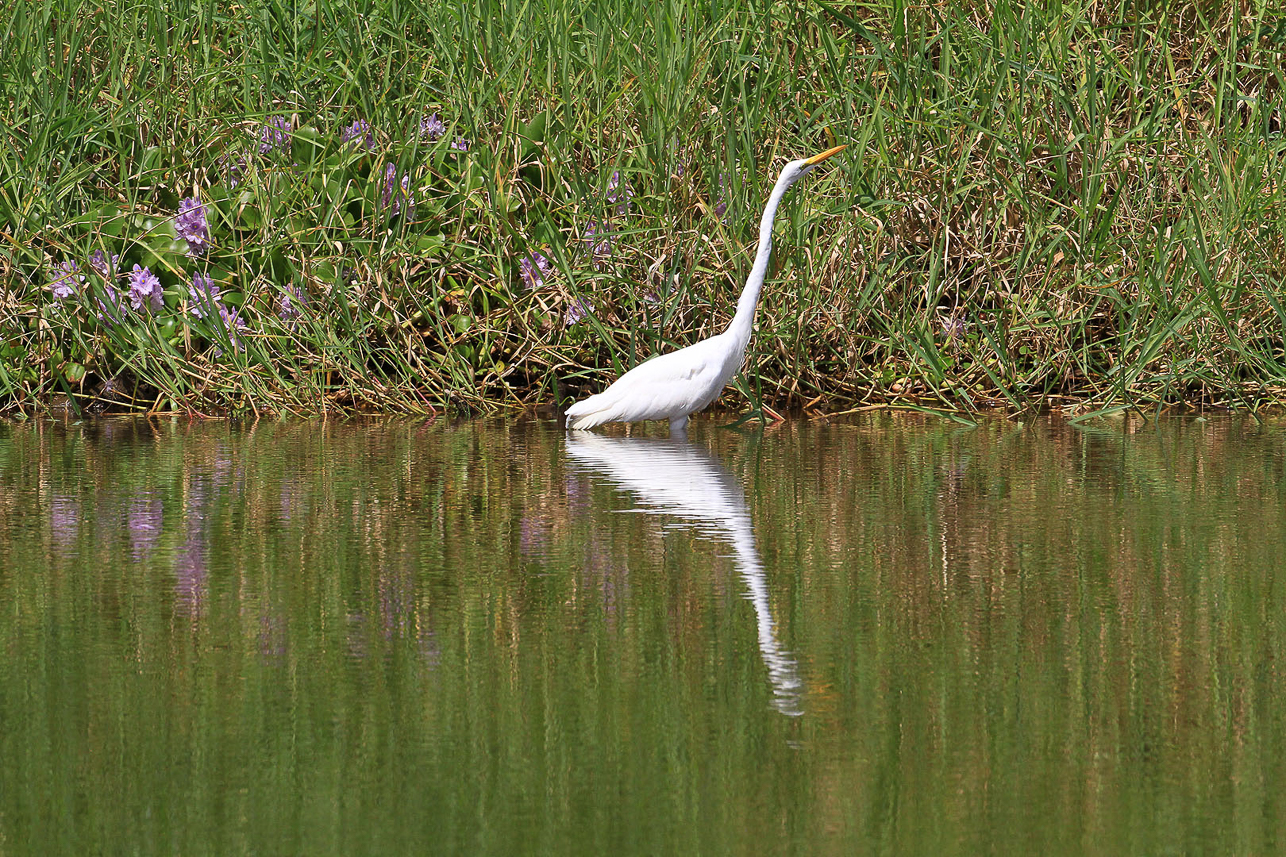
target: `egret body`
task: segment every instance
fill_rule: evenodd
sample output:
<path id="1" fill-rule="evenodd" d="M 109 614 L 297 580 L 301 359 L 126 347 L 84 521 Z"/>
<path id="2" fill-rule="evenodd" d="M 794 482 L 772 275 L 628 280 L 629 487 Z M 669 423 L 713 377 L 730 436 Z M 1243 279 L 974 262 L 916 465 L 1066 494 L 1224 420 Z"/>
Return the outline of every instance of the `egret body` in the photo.
<path id="1" fill-rule="evenodd" d="M 758 299 L 766 273 L 771 252 L 773 223 L 779 203 L 791 186 L 826 159 L 847 147 L 841 145 L 809 158 L 792 161 L 784 167 L 767 202 L 761 219 L 758 246 L 753 267 L 740 296 L 734 318 L 725 331 L 681 349 L 657 356 L 632 368 L 602 392 L 577 402 L 566 411 L 567 427 L 572 430 L 584 430 L 608 423 L 669 419 L 671 435 L 684 435 L 689 415 L 711 404 L 740 367 L 751 336 Z"/>

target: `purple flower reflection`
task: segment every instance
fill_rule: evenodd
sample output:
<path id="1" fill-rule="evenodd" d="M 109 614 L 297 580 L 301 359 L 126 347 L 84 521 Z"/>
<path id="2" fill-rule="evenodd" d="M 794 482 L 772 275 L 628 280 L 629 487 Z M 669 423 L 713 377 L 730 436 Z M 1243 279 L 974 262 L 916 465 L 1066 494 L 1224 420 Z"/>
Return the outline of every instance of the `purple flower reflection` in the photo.
<path id="1" fill-rule="evenodd" d="M 127 514 L 127 521 L 134 561 L 142 560 L 151 553 L 160 535 L 163 521 L 163 502 L 161 498 L 148 495 L 132 498 Z"/>
<path id="2" fill-rule="evenodd" d="M 81 517 L 79 504 L 75 499 L 62 496 L 53 496 L 50 505 L 50 528 L 54 543 L 61 548 L 65 548 L 75 542 L 79 530 Z"/>
<path id="3" fill-rule="evenodd" d="M 369 654 L 369 648 L 367 643 L 366 618 L 362 612 L 356 612 L 347 614 L 348 631 L 347 636 L 347 649 L 348 657 L 354 660 L 365 660 Z"/>
<path id="4" fill-rule="evenodd" d="M 377 582 L 380 604 L 380 612 L 383 634 L 386 639 L 405 636 L 414 625 L 415 599 L 414 577 L 409 569 L 397 571 L 387 567 L 380 572 Z"/>
<path id="5" fill-rule="evenodd" d="M 203 528 L 199 520 L 189 520 L 186 540 L 176 553 L 174 570 L 175 582 L 176 607 L 193 619 L 200 618 L 207 598 L 208 562 L 208 551 Z"/>
<path id="6" fill-rule="evenodd" d="M 544 556 L 549 545 L 552 527 L 550 521 L 542 515 L 536 514 L 529 514 L 523 516 L 520 522 L 519 533 L 519 545 L 522 555 L 534 558 L 539 558 Z"/>
<path id="7" fill-rule="evenodd" d="M 287 651 L 285 622 L 282 617 L 270 614 L 261 615 L 258 636 L 258 647 L 260 655 L 267 660 L 278 660 L 283 659 Z"/>
<path id="8" fill-rule="evenodd" d="M 569 510 L 577 513 L 585 511 L 589 506 L 589 492 L 584 478 L 569 473 L 565 479 L 564 486 Z"/>

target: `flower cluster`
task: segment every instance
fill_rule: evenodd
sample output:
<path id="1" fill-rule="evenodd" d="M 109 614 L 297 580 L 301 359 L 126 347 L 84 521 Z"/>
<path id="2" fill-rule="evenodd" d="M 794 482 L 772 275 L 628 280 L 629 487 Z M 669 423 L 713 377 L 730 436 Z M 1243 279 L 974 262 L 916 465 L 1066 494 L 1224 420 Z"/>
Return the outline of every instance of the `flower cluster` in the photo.
<path id="1" fill-rule="evenodd" d="M 445 134 L 446 130 L 445 125 L 436 112 L 420 120 L 419 132 L 421 139 L 436 140 Z"/>
<path id="2" fill-rule="evenodd" d="M 101 249 L 96 249 L 92 255 L 89 263 L 91 268 L 103 278 L 109 281 L 115 279 L 119 261 L 119 254 L 113 254 L 109 256 Z"/>
<path id="3" fill-rule="evenodd" d="M 543 284 L 545 275 L 552 271 L 552 265 L 549 259 L 543 254 L 537 251 L 522 259 L 520 263 L 520 274 L 526 289 L 535 289 Z"/>
<path id="4" fill-rule="evenodd" d="M 277 149 L 289 149 L 290 120 L 285 117 L 277 116 L 272 118 L 261 128 L 259 151 L 260 155 L 265 155 Z"/>
<path id="5" fill-rule="evenodd" d="M 142 311 L 145 306 L 152 312 L 159 310 L 163 305 L 163 291 L 159 278 L 154 275 L 148 267 L 141 267 L 136 264 L 128 275 L 129 289 L 128 297 L 131 305 L 135 311 Z"/>
<path id="6" fill-rule="evenodd" d="M 720 192 L 714 206 L 714 213 L 721 220 L 726 222 L 726 213 L 728 205 L 727 199 L 730 195 L 730 192 L 726 176 L 721 176 L 719 180 Z"/>
<path id="7" fill-rule="evenodd" d="M 199 273 L 194 275 L 192 283 L 189 287 L 189 312 L 194 316 L 208 322 L 217 317 L 222 328 L 235 348 L 241 348 L 238 333 L 248 327 L 245 321 L 240 318 L 240 309 L 230 309 L 223 303 L 220 286 L 210 277 Z M 221 356 L 223 351 L 216 347 L 216 355 Z"/>
<path id="8" fill-rule="evenodd" d="M 79 273 L 79 266 L 75 261 L 70 259 L 62 262 L 56 270 L 56 276 L 51 285 L 51 291 L 54 298 L 60 300 L 65 300 L 74 296 L 78 292 L 78 287 L 82 287 L 86 281 L 84 276 Z"/>
<path id="9" fill-rule="evenodd" d="M 399 181 L 397 167 L 393 163 L 389 163 L 385 166 L 381 196 L 381 205 L 393 215 L 397 215 L 404 210 L 406 218 L 410 219 L 414 216 L 415 200 L 410 190 L 410 173 L 403 173 Z"/>
<path id="10" fill-rule="evenodd" d="M 612 251 L 612 242 L 611 233 L 606 231 L 603 224 L 594 221 L 587 224 L 583 232 L 582 240 L 591 259 L 596 268 L 600 268 L 611 255 Z"/>
<path id="11" fill-rule="evenodd" d="M 209 245 L 209 229 L 204 207 L 195 197 L 181 200 L 179 204 L 179 210 L 174 222 L 177 235 L 188 243 L 188 256 L 196 256 L 205 252 Z"/>
<path id="12" fill-rule="evenodd" d="M 190 313 L 197 318 L 206 318 L 211 311 L 221 307 L 221 289 L 212 278 L 198 273 L 194 275 L 193 282 L 189 287 Z"/>
<path id="13" fill-rule="evenodd" d="M 615 171 L 610 178 L 605 195 L 607 200 L 615 205 L 615 213 L 619 216 L 627 215 L 630 210 L 630 201 L 634 194 L 628 183 L 622 183 L 619 171 Z"/>
<path id="14" fill-rule="evenodd" d="M 584 298 L 573 298 L 571 302 L 568 304 L 564 314 L 564 322 L 565 326 L 571 326 L 578 323 L 587 317 L 593 315 L 594 309 L 593 304 Z"/>
<path id="15" fill-rule="evenodd" d="M 376 143 L 370 125 L 364 120 L 358 119 L 341 132 L 340 141 L 342 146 L 354 141 L 367 151 L 372 153 L 376 148 Z"/>
<path id="16" fill-rule="evenodd" d="M 301 289 L 292 285 L 285 288 L 278 297 L 278 314 L 281 319 L 292 325 L 302 314 L 302 307 L 307 301 Z"/>
<path id="17" fill-rule="evenodd" d="M 98 248 L 88 261 L 65 259 L 54 266 L 48 285 L 49 301 L 95 312 L 101 325 L 123 325 L 165 309 L 165 291 L 160 277 L 147 266 L 135 263 L 127 274 L 121 270 L 121 257 Z M 187 287 L 186 300 L 174 312 L 206 323 L 195 328 L 218 332 L 220 327 L 234 347 L 241 348 L 240 336 L 249 326 L 241 317 L 242 309 L 228 306 L 216 280 L 204 273 L 194 273 Z M 217 161 L 217 172 L 232 189 L 243 180 L 257 150 L 259 156 L 290 151 L 293 120 L 285 115 L 272 116 L 250 133 L 248 147 L 223 153 Z M 195 195 L 180 200 L 172 220 L 175 235 L 186 243 L 187 255 L 192 258 L 208 256 L 214 247 L 208 207 Z M 382 209 L 389 215 L 413 218 L 416 203 L 412 181 L 413 168 L 401 173 L 396 163 L 388 163 L 374 176 Z M 304 315 L 308 297 L 299 285 L 282 286 L 269 301 L 278 316 L 291 327 Z M 358 118 L 339 132 L 340 146 L 352 145 L 374 152 L 377 139 L 368 121 Z M 528 288 L 540 287 L 553 270 L 549 258 L 540 252 L 532 252 L 522 263 L 522 277 Z M 447 125 L 437 113 L 421 117 L 412 131 L 429 140 L 441 140 L 447 135 Z M 629 205 L 630 190 L 615 182 L 610 192 L 613 203 Z M 459 135 L 448 146 L 454 152 L 469 152 L 471 142 Z M 592 310 L 587 302 L 581 302 L 571 316 Z"/>

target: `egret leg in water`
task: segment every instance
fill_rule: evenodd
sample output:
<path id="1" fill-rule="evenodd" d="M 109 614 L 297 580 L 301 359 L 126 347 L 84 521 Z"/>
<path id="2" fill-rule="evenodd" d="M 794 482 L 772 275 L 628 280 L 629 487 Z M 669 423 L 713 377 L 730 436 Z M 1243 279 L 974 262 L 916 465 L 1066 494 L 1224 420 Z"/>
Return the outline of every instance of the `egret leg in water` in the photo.
<path id="1" fill-rule="evenodd" d="M 751 335 L 755 311 L 771 253 L 773 224 L 778 205 L 790 187 L 825 160 L 847 147 L 841 145 L 809 158 L 791 161 L 783 169 L 768 200 L 761 219 L 759 241 L 754 264 L 741 294 L 733 320 L 725 331 L 682 349 L 657 356 L 631 369 L 602 392 L 577 402 L 566 411 L 568 430 L 584 430 L 608 423 L 668 419 L 672 436 L 684 437 L 689 416 L 712 403 L 740 367 Z"/>

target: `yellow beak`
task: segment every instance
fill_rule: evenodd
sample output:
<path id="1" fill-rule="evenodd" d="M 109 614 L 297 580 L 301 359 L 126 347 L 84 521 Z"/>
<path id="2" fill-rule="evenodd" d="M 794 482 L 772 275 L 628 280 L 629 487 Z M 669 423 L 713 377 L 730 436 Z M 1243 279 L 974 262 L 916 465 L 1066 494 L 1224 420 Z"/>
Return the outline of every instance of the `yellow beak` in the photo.
<path id="1" fill-rule="evenodd" d="M 812 157 L 806 159 L 805 163 L 809 165 L 815 165 L 825 160 L 847 148 L 847 144 L 834 147 Z"/>

